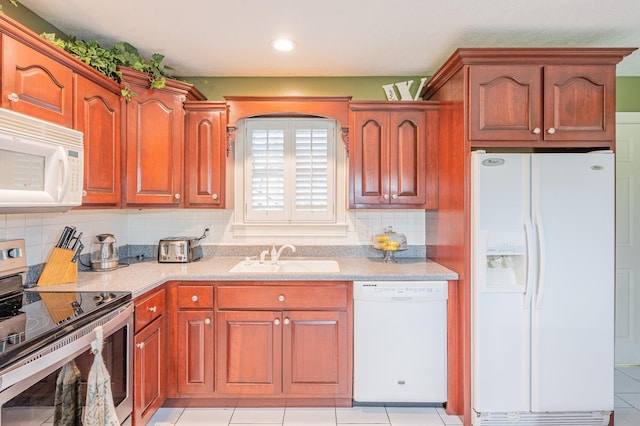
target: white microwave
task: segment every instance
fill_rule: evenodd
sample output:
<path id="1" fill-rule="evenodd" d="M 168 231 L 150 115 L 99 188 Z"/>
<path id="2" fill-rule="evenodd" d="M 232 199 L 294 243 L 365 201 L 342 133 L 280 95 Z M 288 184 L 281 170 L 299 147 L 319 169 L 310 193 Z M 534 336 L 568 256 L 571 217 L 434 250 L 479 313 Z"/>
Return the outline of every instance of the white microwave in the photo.
<path id="1" fill-rule="evenodd" d="M 66 211 L 82 203 L 84 163 L 83 133 L 5 109 L 0 108 L 0 213 L 16 213 Z"/>

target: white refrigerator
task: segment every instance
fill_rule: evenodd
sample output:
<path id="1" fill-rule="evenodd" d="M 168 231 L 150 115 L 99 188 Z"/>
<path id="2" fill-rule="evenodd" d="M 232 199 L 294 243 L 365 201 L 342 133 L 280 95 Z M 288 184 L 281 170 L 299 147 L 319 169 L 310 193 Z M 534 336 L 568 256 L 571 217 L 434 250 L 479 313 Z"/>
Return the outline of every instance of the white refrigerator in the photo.
<path id="1" fill-rule="evenodd" d="M 607 425 L 614 403 L 615 166 L 614 155 L 611 151 L 584 153 L 490 153 L 472 152 L 472 317 L 472 425 Z"/>

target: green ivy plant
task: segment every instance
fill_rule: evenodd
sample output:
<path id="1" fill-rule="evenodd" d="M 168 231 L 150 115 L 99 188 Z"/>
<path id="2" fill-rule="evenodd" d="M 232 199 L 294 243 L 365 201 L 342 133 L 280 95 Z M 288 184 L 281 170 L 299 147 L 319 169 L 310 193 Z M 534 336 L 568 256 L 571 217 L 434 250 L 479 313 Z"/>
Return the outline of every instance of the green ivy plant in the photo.
<path id="1" fill-rule="evenodd" d="M 16 7 L 18 7 L 18 5 L 17 0 L 8 0 L 10 4 L 11 4 Z M 0 11 L 2 11 L 2 5 L 0 5 Z"/>
<path id="2" fill-rule="evenodd" d="M 166 86 L 166 78 L 171 78 L 169 71 L 174 68 L 161 64 L 165 56 L 155 52 L 149 59 L 141 57 L 135 47 L 126 42 L 119 42 L 109 49 L 102 48 L 96 40 L 78 40 L 74 38 L 67 41 L 56 37 L 55 33 L 43 33 L 41 36 L 64 50 L 83 62 L 115 81 L 120 82 L 122 75 L 117 69 L 118 66 L 128 67 L 146 74 L 149 79 L 151 89 L 160 89 Z M 128 101 L 136 95 L 126 84 L 121 94 Z"/>

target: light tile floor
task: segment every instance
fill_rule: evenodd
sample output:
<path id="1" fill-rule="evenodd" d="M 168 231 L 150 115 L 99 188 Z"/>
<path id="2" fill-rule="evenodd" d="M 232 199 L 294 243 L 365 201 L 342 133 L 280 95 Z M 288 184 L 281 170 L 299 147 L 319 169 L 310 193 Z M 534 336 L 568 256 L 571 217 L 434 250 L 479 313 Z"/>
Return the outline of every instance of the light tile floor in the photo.
<path id="1" fill-rule="evenodd" d="M 617 367 L 615 373 L 615 422 L 615 426 L 636 426 L 640 425 L 640 366 L 631 366 L 627 367 Z"/>
<path id="2" fill-rule="evenodd" d="M 215 426 L 222 425 L 227 426 L 256 425 L 267 426 L 271 425 L 292 426 L 325 426 L 348 425 L 369 426 L 373 425 L 406 426 L 430 426 L 461 425 L 462 423 L 457 416 L 449 416 L 440 408 L 412 407 L 354 407 L 350 408 L 185 408 L 161 408 L 151 420 L 148 426 Z M 615 426 L 640 426 L 640 366 L 629 367 L 617 367 L 615 373 Z"/>
<path id="3" fill-rule="evenodd" d="M 198 408 L 161 408 L 151 420 L 149 426 L 213 426 L 224 425 L 239 426 L 243 425 L 320 426 L 352 425 L 365 426 L 375 425 L 408 426 L 432 426 L 461 425 L 462 423 L 457 416 L 448 416 L 442 408 L 420 407 L 353 407 L 351 408 Z"/>

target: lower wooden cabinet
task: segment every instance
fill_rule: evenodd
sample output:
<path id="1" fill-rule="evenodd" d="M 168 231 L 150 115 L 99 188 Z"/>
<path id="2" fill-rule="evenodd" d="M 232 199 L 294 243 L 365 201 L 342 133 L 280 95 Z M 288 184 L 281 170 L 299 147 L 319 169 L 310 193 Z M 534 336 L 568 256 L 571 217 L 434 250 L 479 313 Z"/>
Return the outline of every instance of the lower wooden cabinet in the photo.
<path id="1" fill-rule="evenodd" d="M 352 286 L 345 282 L 185 282 L 167 283 L 168 296 L 167 305 L 169 324 L 166 394 L 168 405 L 180 406 L 185 400 L 198 401 L 206 405 L 247 404 L 274 405 L 350 405 L 352 396 Z"/>
<path id="2" fill-rule="evenodd" d="M 135 313 L 134 364 L 134 392 L 133 425 L 146 425 L 156 411 L 165 401 L 166 365 L 165 309 L 165 290 L 162 288 L 137 298 L 135 302 Z"/>
<path id="3" fill-rule="evenodd" d="M 214 390 L 214 348 L 213 343 L 214 337 L 213 310 L 205 311 L 179 311 L 177 315 L 177 327 L 176 327 L 178 343 L 176 350 L 177 362 L 177 368 L 178 390 L 181 396 L 196 394 L 212 394 Z"/>
<path id="4" fill-rule="evenodd" d="M 344 283 L 333 285 L 270 285 L 264 282 L 257 285 L 232 285 L 219 287 L 216 313 L 218 354 L 216 363 L 217 391 L 222 396 L 239 398 L 243 396 L 287 398 L 287 402 L 297 398 L 331 399 L 332 403 L 341 398 L 351 401 L 351 317 L 349 308 L 350 288 Z M 313 309 L 308 307 L 312 305 L 325 308 Z"/>

